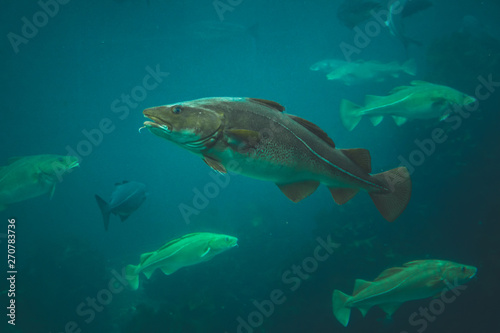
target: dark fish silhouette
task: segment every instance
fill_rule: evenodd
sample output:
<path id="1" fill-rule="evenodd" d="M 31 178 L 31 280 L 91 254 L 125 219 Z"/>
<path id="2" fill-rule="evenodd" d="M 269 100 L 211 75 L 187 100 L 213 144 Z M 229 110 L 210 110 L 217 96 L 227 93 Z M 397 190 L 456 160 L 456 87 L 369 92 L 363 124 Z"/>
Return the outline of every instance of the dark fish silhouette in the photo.
<path id="1" fill-rule="evenodd" d="M 130 215 L 140 207 L 146 198 L 147 194 L 145 185 L 141 183 L 132 181 L 131 182 L 123 181 L 124 182 L 115 184 L 115 188 L 112 194 L 110 204 L 96 194 L 95 197 L 102 213 L 105 229 L 108 230 L 111 213 L 119 216 L 122 222 L 126 220 Z"/>
<path id="2" fill-rule="evenodd" d="M 382 7 L 380 3 L 375 1 L 355 0 L 345 0 L 339 7 L 337 11 L 337 18 L 347 27 L 351 29 L 363 22 L 372 17 L 371 10 L 378 10 Z"/>
<path id="3" fill-rule="evenodd" d="M 428 8 L 433 5 L 427 0 L 401 0 L 392 3 L 389 8 L 389 16 L 386 22 L 386 26 L 388 27 L 391 34 L 400 41 L 404 46 L 406 50 L 410 44 L 421 45 L 421 43 L 406 36 L 404 30 L 403 19 L 419 12 Z M 400 6 L 404 7 L 402 12 Z"/>

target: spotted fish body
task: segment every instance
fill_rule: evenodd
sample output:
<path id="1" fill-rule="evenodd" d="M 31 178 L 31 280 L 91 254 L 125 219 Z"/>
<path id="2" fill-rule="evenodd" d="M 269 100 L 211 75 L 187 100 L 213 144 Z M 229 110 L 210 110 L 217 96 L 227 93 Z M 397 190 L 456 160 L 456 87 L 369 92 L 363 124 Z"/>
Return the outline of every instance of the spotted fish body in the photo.
<path id="1" fill-rule="evenodd" d="M 298 117 L 284 113 L 284 107 L 275 102 L 260 99 L 223 97 L 202 99 L 146 109 L 143 114 L 155 122 L 148 121 L 144 124 L 153 133 L 173 142 L 203 158 L 210 167 L 222 173 L 230 171 L 257 179 L 274 182 L 291 201 L 298 202 L 313 193 L 320 184 L 326 185 L 330 190 L 336 202 L 342 204 L 348 201 L 360 190 L 369 192 L 383 216 L 392 222 L 404 209 L 409 199 L 411 188 L 408 172 L 405 168 L 398 168 L 379 175 L 370 175 L 371 165 L 369 152 L 364 149 L 336 149 L 332 140 L 317 125 Z"/>

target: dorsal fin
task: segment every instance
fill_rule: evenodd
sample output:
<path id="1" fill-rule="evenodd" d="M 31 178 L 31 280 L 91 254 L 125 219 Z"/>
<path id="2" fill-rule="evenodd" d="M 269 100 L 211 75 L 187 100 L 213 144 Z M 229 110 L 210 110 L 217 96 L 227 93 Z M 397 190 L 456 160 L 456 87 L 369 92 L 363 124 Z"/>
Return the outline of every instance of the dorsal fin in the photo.
<path id="1" fill-rule="evenodd" d="M 421 265 L 429 262 L 427 261 L 429 260 L 416 260 L 408 262 L 402 265 L 405 267 L 408 267 L 416 265 Z"/>
<path id="2" fill-rule="evenodd" d="M 184 239 L 192 237 L 198 234 L 199 233 L 192 233 L 183 236 L 179 238 L 174 239 L 168 242 L 156 251 L 159 252 L 172 245 Z"/>
<path id="3" fill-rule="evenodd" d="M 369 151 L 366 149 L 359 148 L 355 148 L 353 149 L 341 149 L 342 153 L 367 173 L 371 173 L 371 159 Z"/>
<path id="4" fill-rule="evenodd" d="M 383 271 L 374 281 L 374 282 L 379 281 L 392 276 L 401 272 L 405 270 L 405 268 L 401 267 L 393 267 L 395 268 L 390 268 Z"/>
<path id="5" fill-rule="evenodd" d="M 156 252 L 148 252 L 150 253 L 145 253 L 140 256 L 140 264 L 142 264 L 150 257 Z"/>
<path id="6" fill-rule="evenodd" d="M 10 157 L 12 158 L 8 158 L 7 164 L 9 165 L 14 163 L 15 162 L 24 158 L 25 157 Z"/>
<path id="7" fill-rule="evenodd" d="M 280 104 L 276 102 L 264 99 L 254 98 L 248 98 L 249 101 L 251 101 L 268 106 L 269 107 L 277 110 L 278 111 L 283 112 L 285 109 L 285 107 Z"/>
<path id="8" fill-rule="evenodd" d="M 413 80 L 412 82 L 411 80 L 411 85 L 416 86 L 430 85 L 434 85 L 435 84 L 426 81 L 420 80 Z"/>
<path id="9" fill-rule="evenodd" d="M 289 117 L 317 136 L 333 148 L 335 148 L 335 145 L 333 141 L 320 127 L 313 123 L 297 116 L 292 115 L 288 115 Z"/>
<path id="10" fill-rule="evenodd" d="M 371 282 L 360 279 L 356 279 L 353 293 L 353 296 L 357 294 L 371 285 Z"/>

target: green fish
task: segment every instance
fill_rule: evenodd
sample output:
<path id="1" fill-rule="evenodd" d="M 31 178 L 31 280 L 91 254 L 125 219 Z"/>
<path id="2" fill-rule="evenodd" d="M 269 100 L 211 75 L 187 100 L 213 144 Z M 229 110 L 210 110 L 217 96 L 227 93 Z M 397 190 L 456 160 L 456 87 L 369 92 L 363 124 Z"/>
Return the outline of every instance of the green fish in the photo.
<path id="1" fill-rule="evenodd" d="M 341 82 L 348 86 L 368 82 L 383 82 L 387 77 L 397 78 L 404 73 L 414 76 L 416 75 L 416 64 L 414 59 L 411 59 L 402 64 L 395 61 L 390 63 L 383 63 L 376 61 L 365 61 L 347 62 L 343 65 L 339 64 L 335 67 L 332 66 L 331 70 L 327 75 L 327 79 Z"/>
<path id="2" fill-rule="evenodd" d="M 79 165 L 77 157 L 71 156 L 48 155 L 36 155 L 32 156 L 9 158 L 7 166 L 0 167 L 0 211 L 6 209 L 8 205 L 45 194 L 49 192 L 52 199 L 57 183 L 61 181 L 61 176 L 66 173 L 71 169 Z"/>
<path id="3" fill-rule="evenodd" d="M 138 266 L 130 265 L 126 266 L 126 278 L 133 290 L 137 290 L 139 286 L 139 274 L 142 272 L 149 279 L 155 270 L 159 268 L 164 274 L 169 275 L 175 272 L 180 268 L 193 265 L 210 260 L 216 255 L 236 246 L 238 239 L 235 237 L 227 235 L 210 233 L 192 233 L 171 241 L 167 243 L 156 251 L 142 254 L 140 258 L 140 262 Z"/>
<path id="4" fill-rule="evenodd" d="M 349 296 L 338 290 L 334 290 L 332 299 L 334 315 L 343 326 L 347 326 L 352 308 L 358 308 L 364 317 L 371 307 L 378 306 L 390 316 L 405 302 L 420 299 L 439 296 L 446 290 L 464 284 L 475 276 L 478 268 L 443 260 L 417 260 L 405 264 L 401 267 L 396 267 L 385 270 L 372 282 L 365 281 L 360 279 L 356 280 L 353 295 Z"/>
<path id="5" fill-rule="evenodd" d="M 452 88 L 446 86 L 434 84 L 422 81 L 411 81 L 412 86 L 402 86 L 394 88 L 389 96 L 376 96 L 366 95 L 365 100 L 366 107 L 362 107 L 346 100 L 341 100 L 340 114 L 343 125 L 350 131 L 355 128 L 363 116 L 368 116 L 375 127 L 382 121 L 384 116 L 391 116 L 399 127 L 409 119 L 432 119 L 436 118 L 442 120 L 446 119 L 451 113 L 451 109 L 453 105 L 465 106 L 476 102 L 475 98 L 467 95 Z"/>
<path id="6" fill-rule="evenodd" d="M 393 169 L 379 174 L 371 175 L 371 160 L 369 152 L 365 149 L 337 149 L 332 139 L 316 125 L 302 118 L 284 113 L 284 106 L 272 101 L 252 98 L 215 97 L 202 99 L 155 107 L 144 110 L 144 115 L 153 121 L 145 121 L 144 126 L 157 136 L 166 139 L 199 156 L 214 170 L 221 173 L 230 171 L 250 177 L 275 183 L 286 196 L 294 202 L 298 202 L 313 193 L 321 183 L 327 186 L 337 204 L 345 204 L 361 190 L 367 191 L 383 217 L 389 221 L 394 221 L 406 207 L 411 195 L 411 183 L 408 170 L 404 167 Z"/>

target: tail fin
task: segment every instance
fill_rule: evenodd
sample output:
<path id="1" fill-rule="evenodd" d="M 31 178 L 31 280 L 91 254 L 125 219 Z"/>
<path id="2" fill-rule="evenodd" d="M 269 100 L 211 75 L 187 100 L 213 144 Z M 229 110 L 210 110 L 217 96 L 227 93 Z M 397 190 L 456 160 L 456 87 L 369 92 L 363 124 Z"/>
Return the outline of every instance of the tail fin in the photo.
<path id="1" fill-rule="evenodd" d="M 334 290 L 332 297 L 333 311 L 334 315 L 341 324 L 345 327 L 348 325 L 351 311 L 351 308 L 346 307 L 345 304 L 349 298 L 349 296 L 345 294 L 338 290 Z"/>
<path id="2" fill-rule="evenodd" d="M 411 197 L 411 182 L 410 175 L 406 167 L 400 167 L 381 173 L 372 176 L 384 183 L 392 191 L 384 194 L 371 192 L 369 194 L 377 208 L 384 218 L 390 222 L 393 222 L 405 209 Z"/>
<path id="3" fill-rule="evenodd" d="M 104 225 L 106 232 L 108 229 L 110 219 L 110 215 L 111 213 L 109 210 L 109 206 L 107 202 L 103 199 L 97 195 L 95 195 L 96 200 L 99 207 L 101 211 L 103 218 Z"/>
<path id="4" fill-rule="evenodd" d="M 350 131 L 354 129 L 357 125 L 361 119 L 358 111 L 361 107 L 347 100 L 343 99 L 340 106 L 340 114 L 341 120 L 346 129 Z"/>
<path id="5" fill-rule="evenodd" d="M 125 277 L 129 283 L 130 286 L 132 290 L 137 290 L 139 286 L 139 276 L 136 272 L 138 267 L 139 266 L 129 265 L 125 267 Z"/>
<path id="6" fill-rule="evenodd" d="M 417 74 L 417 67 L 415 59 L 409 59 L 402 65 L 403 71 L 408 74 L 414 76 Z"/>

